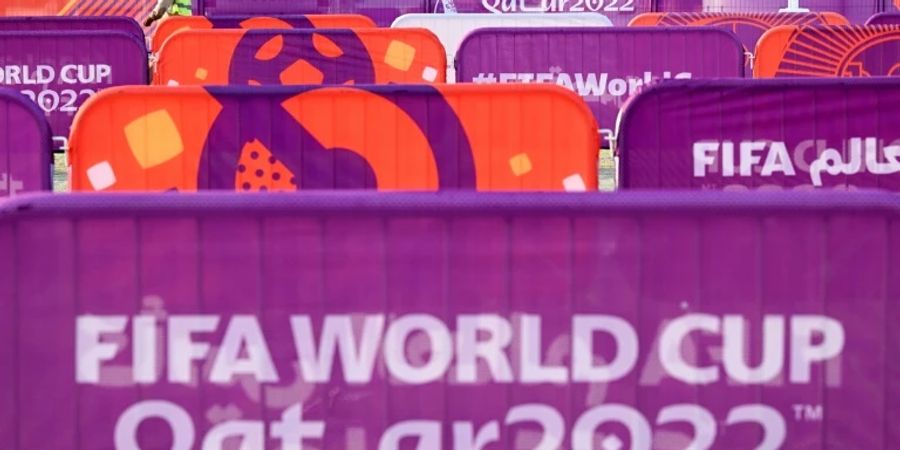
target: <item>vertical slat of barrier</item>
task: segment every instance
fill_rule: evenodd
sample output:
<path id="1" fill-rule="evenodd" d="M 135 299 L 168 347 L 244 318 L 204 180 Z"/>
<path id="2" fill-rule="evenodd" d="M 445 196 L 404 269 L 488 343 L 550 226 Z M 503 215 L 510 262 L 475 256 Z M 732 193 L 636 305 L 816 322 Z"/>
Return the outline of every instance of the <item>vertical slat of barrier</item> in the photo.
<path id="1" fill-rule="evenodd" d="M 166 345 L 168 341 L 166 320 L 173 315 L 199 314 L 200 308 L 200 232 L 199 219 L 192 217 L 151 217 L 140 217 L 136 236 L 140 251 L 138 256 L 139 298 L 141 314 L 156 317 L 157 347 L 156 363 L 158 382 L 140 385 L 137 390 L 141 400 L 166 399 L 179 406 L 192 417 L 206 417 L 200 406 L 201 397 L 193 384 L 168 382 L 170 375 Z M 151 421 L 142 427 L 147 431 L 141 435 L 148 448 L 170 448 L 172 444 L 170 433 L 165 424 Z M 201 341 L 206 336 L 197 334 Z"/>
<path id="2" fill-rule="evenodd" d="M 387 295 L 386 311 L 396 310 L 398 305 L 403 305 L 420 314 L 430 315 L 443 322 L 448 329 L 454 326 L 453 321 L 448 319 L 447 277 L 448 269 L 447 249 L 450 243 L 446 241 L 448 221 L 441 217 L 408 217 L 386 214 L 383 223 L 384 269 Z M 431 385 L 410 385 L 402 386 L 403 397 L 410 401 L 401 406 L 397 404 L 387 415 L 395 421 L 412 420 L 423 417 L 433 417 L 446 421 L 445 413 L 448 409 L 448 390 L 446 386 L 438 393 Z M 425 341 L 432 350 L 435 343 L 420 336 L 411 338 L 407 343 L 407 353 L 412 356 L 412 360 L 441 360 L 431 350 L 431 356 L 426 356 L 421 346 Z M 379 230 L 372 230 L 376 237 Z M 426 266 L 429 270 L 417 270 Z M 449 368 L 445 373 L 453 373 Z M 446 380 L 446 375 L 440 378 Z"/>
<path id="3" fill-rule="evenodd" d="M 572 278 L 573 314 L 591 315 L 601 313 L 638 325 L 645 311 L 641 303 L 642 243 L 640 219 L 619 213 L 614 213 L 598 217 L 573 217 L 572 240 Z M 586 409 L 606 403 L 639 404 L 641 386 L 658 382 L 658 363 L 650 363 L 650 357 L 640 358 L 641 351 L 657 343 L 635 335 L 637 347 L 631 348 L 637 358 L 632 369 L 613 382 L 630 388 L 614 389 L 606 382 L 575 383 L 572 388 L 571 403 L 571 416 L 576 417 Z M 626 357 L 629 343 L 624 342 L 614 345 L 599 345 L 595 339 L 593 362 L 598 365 Z M 600 342 L 610 342 L 605 335 Z"/>
<path id="4" fill-rule="evenodd" d="M 201 413 L 208 420 L 195 424 L 198 435 L 202 436 L 218 423 L 235 419 L 233 410 L 239 410 L 243 420 L 260 420 L 262 405 L 246 395 L 244 389 L 258 393 L 258 384 L 253 376 L 237 375 L 229 380 L 212 381 L 214 365 L 212 356 L 218 352 L 235 356 L 224 347 L 224 337 L 229 326 L 240 316 L 257 317 L 263 304 L 260 284 L 262 260 L 259 218 L 252 216 L 242 216 L 237 215 L 221 216 L 209 213 L 200 220 L 200 310 L 201 314 L 210 314 L 220 318 L 214 332 L 199 334 L 198 341 L 215 343 L 208 356 L 195 365 L 201 379 L 202 386 L 199 390 Z M 215 392 L 215 401 L 210 398 L 214 395 L 206 391 Z"/>
<path id="5" fill-rule="evenodd" d="M 508 277 L 510 273 L 510 242 L 508 222 L 505 218 L 485 216 L 457 216 L 446 220 L 447 246 L 447 298 L 452 300 L 447 305 L 448 316 L 455 317 L 464 314 L 472 315 L 490 313 L 506 318 L 515 310 L 510 302 Z M 466 395 L 472 385 L 451 385 L 447 389 L 447 407 L 461 417 L 469 418 L 478 426 L 504 416 L 513 403 L 510 385 L 498 385 L 492 396 L 492 401 L 486 402 L 476 396 Z M 480 363 L 476 374 L 478 380 L 485 380 L 484 364 Z M 503 440 L 505 434 L 501 426 L 500 436 Z M 513 376 L 518 372 L 512 367 Z"/>
<path id="6" fill-rule="evenodd" d="M 573 424 L 577 417 L 570 415 L 573 409 L 571 397 L 558 395 L 559 391 L 550 387 L 571 380 L 571 373 L 567 363 L 571 341 L 570 336 L 548 332 L 548 330 L 570 330 L 573 304 L 572 277 L 572 223 L 569 217 L 538 214 L 534 216 L 515 216 L 509 222 L 510 233 L 509 268 L 509 297 L 512 308 L 513 324 L 520 330 L 513 348 L 527 348 L 530 356 L 514 356 L 512 360 L 517 362 L 520 378 L 530 385 L 529 389 L 515 389 L 510 399 L 513 405 L 536 403 L 548 406 L 557 410 L 566 424 Z M 548 242 L 558 243 L 548 249 Z M 546 367 L 539 370 L 536 364 Z M 552 303 L 554 308 L 545 308 Z"/>
<path id="7" fill-rule="evenodd" d="M 825 219 L 821 215 L 815 216 L 799 215 L 795 216 L 774 214 L 763 219 L 761 223 L 763 236 L 762 255 L 763 290 L 762 295 L 766 302 L 767 312 L 791 317 L 795 315 L 827 314 L 824 305 L 826 276 L 825 267 L 828 256 L 825 247 L 827 240 Z M 784 367 L 782 374 L 776 385 L 788 386 L 792 388 L 779 391 L 779 405 L 809 404 L 814 405 L 822 404 L 826 398 L 819 378 L 813 378 L 807 383 L 791 383 L 789 367 Z M 816 435 L 824 433 L 822 422 L 791 422 L 791 434 Z M 787 344 L 784 349 L 786 363 L 790 361 L 790 348 Z"/>
<path id="8" fill-rule="evenodd" d="M 329 304 L 324 296 L 324 232 L 322 221 L 311 215 L 307 217 L 274 217 L 262 219 L 261 232 L 263 258 L 260 279 L 265 305 L 260 312 L 260 324 L 264 330 L 288 328 L 291 315 L 305 315 L 320 319 Z M 281 415 L 282 411 L 298 403 L 304 405 L 303 417 L 307 420 L 324 420 L 323 408 L 325 397 L 316 392 L 319 387 L 301 376 L 297 350 L 294 341 L 284 333 L 265 336 L 281 381 L 267 385 L 261 389 L 264 419 L 270 421 Z M 316 318 L 312 324 L 317 336 L 321 336 L 322 322 Z M 270 439 L 267 443 L 267 448 L 275 448 L 280 440 Z M 347 443 L 345 448 L 354 448 L 352 443 Z"/>
<path id="9" fill-rule="evenodd" d="M 714 300 L 701 297 L 702 266 L 700 217 L 668 217 L 655 213 L 639 213 L 641 218 L 640 227 L 640 245 L 641 265 L 640 290 L 641 311 L 637 329 L 640 336 L 654 337 L 653 347 L 658 353 L 649 357 L 645 369 L 646 378 L 640 388 L 635 407 L 643 411 L 656 411 L 670 403 L 696 403 L 703 393 L 696 383 L 687 383 L 672 378 L 669 371 L 661 363 L 662 358 L 670 358 L 672 351 L 679 351 L 686 361 L 707 362 L 707 356 L 702 353 L 707 341 L 698 335 L 685 338 L 686 344 L 679 349 L 667 350 L 660 345 L 662 341 L 661 332 L 671 319 L 692 311 L 704 310 Z M 678 240 L 670 237 L 679 236 Z"/>
<path id="10" fill-rule="evenodd" d="M 861 414 L 853 409 L 862 398 L 875 410 L 887 410 L 887 403 L 897 400 L 883 396 L 887 381 L 883 369 L 888 364 L 886 352 L 887 337 L 883 328 L 864 323 L 859 317 L 880 317 L 887 302 L 886 281 L 889 270 L 884 264 L 888 257 L 888 236 L 884 223 L 864 213 L 851 217 L 847 216 L 831 218 L 827 223 L 827 237 L 828 261 L 834 261 L 825 267 L 827 275 L 826 293 L 827 303 L 826 316 L 858 318 L 853 321 L 844 321 L 846 338 L 839 373 L 826 371 L 825 378 L 823 411 L 830 425 L 825 431 L 824 441 L 837 447 L 888 448 L 881 433 L 872 433 L 861 435 L 855 432 L 863 427 L 872 427 L 879 430 L 885 427 L 884 418 L 877 414 Z M 841 395 L 835 395 L 832 388 L 837 382 L 841 389 Z"/>
<path id="11" fill-rule="evenodd" d="M 138 249 L 136 245 L 137 229 L 136 219 L 124 218 L 84 218 L 74 223 L 75 246 L 74 275 L 76 281 L 74 294 L 77 301 L 80 314 L 94 314 L 102 317 L 121 316 L 121 311 L 131 309 L 138 301 L 137 267 Z M 105 333 L 102 339 L 120 344 L 119 350 L 114 357 L 104 361 L 101 368 L 99 384 L 82 386 L 79 390 L 78 413 L 78 447 L 84 449 L 109 447 L 112 443 L 109 434 L 96 433 L 91 424 L 98 422 L 114 423 L 120 413 L 138 400 L 136 392 L 131 388 L 133 377 L 131 348 L 134 344 L 130 317 L 126 316 L 127 328 L 118 333 Z M 118 391 L 114 386 L 120 386 L 127 394 Z"/>
<path id="12" fill-rule="evenodd" d="M 740 379 L 733 365 L 724 362 L 724 355 L 734 350 L 725 348 L 726 339 L 736 337 L 744 346 L 736 346 L 741 363 L 753 368 L 772 357 L 768 348 L 763 348 L 764 339 L 770 336 L 764 328 L 764 310 L 768 309 L 762 293 L 762 266 L 766 263 L 762 259 L 761 248 L 762 228 L 760 219 L 743 217 L 710 217 L 702 220 L 700 228 L 702 276 L 701 285 L 701 302 L 704 314 L 712 314 L 721 320 L 718 336 L 705 340 L 697 359 L 707 365 L 715 367 L 719 381 L 701 388 L 700 403 L 708 406 L 714 417 L 727 418 L 733 407 L 740 404 L 777 403 L 777 398 L 764 398 L 764 389 L 759 383 L 750 388 L 735 389 L 743 383 L 750 383 L 745 379 Z M 716 444 L 718 448 L 745 447 L 750 443 L 758 442 L 754 435 L 759 431 L 751 427 L 730 427 L 717 438 Z M 737 326 L 743 326 L 743 334 L 729 333 L 732 324 L 725 316 L 739 317 Z M 784 358 L 774 357 L 779 362 Z"/>
<path id="13" fill-rule="evenodd" d="M 886 339 L 884 346 L 885 351 L 900 348 L 900 328 L 895 325 L 896 318 L 900 317 L 900 221 L 896 219 L 888 222 L 887 250 L 886 267 L 887 301 L 885 307 L 886 319 L 884 327 Z M 886 356 L 884 372 L 885 388 L 883 395 L 885 399 L 900 399 L 900 358 Z M 893 425 L 900 421 L 900 402 L 894 401 L 885 401 L 886 411 L 886 419 L 884 429 L 885 441 L 894 445 L 900 444 L 900 427 Z"/>
<path id="14" fill-rule="evenodd" d="M 16 230 L 16 225 L 11 221 L 0 222 L 0 249 L 7 249 L 0 261 L 0 315 L 0 361 L 5 361 L 0 367 L 0 440 L 13 447 L 17 445 L 16 413 L 18 409 L 17 398 L 18 341 L 17 312 L 18 299 L 17 294 Z"/>
<path id="15" fill-rule="evenodd" d="M 384 265 L 386 261 L 385 224 L 382 218 L 371 215 L 357 217 L 338 215 L 331 216 L 325 215 L 323 221 L 324 300 L 329 314 L 386 314 L 392 304 Z M 332 375 L 327 383 L 317 385 L 317 400 L 324 405 L 332 404 L 327 418 L 342 426 L 360 428 L 369 436 L 377 435 L 378 430 L 368 427 L 374 423 L 385 428 L 396 420 L 393 411 L 400 398 L 388 383 L 378 383 L 355 390 L 360 396 L 352 402 L 333 402 L 330 396 L 347 388 L 342 376 Z M 343 436 L 327 435 L 323 446 L 327 448 L 338 448 L 345 445 Z M 380 420 L 372 420 L 374 415 Z M 372 379 L 383 379 L 379 376 Z"/>
<path id="16" fill-rule="evenodd" d="M 19 371 L 16 385 L 19 423 L 19 435 L 18 444 L 20 449 L 55 448 L 70 448 L 79 441 L 79 431 L 80 389 L 74 382 L 58 383 L 60 373 L 65 374 L 66 380 L 74 380 L 76 376 L 74 358 L 64 358 L 43 348 L 48 336 L 53 336 L 53 342 L 63 335 L 72 340 L 76 339 L 74 318 L 79 310 L 75 296 L 78 282 L 75 278 L 75 225 L 72 217 L 25 219 L 17 222 L 16 248 L 17 266 L 20 271 L 17 280 L 17 290 L 22 296 L 17 306 Z"/>

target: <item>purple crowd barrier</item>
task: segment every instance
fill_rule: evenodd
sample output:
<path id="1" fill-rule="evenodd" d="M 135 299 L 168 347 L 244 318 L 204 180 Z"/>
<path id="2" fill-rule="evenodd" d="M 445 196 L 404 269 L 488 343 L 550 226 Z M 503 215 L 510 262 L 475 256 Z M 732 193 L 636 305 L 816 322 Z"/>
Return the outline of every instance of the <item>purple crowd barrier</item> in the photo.
<path id="1" fill-rule="evenodd" d="M 548 29 L 491 29 L 475 31 L 464 40 L 457 55 L 457 82 L 494 83 L 554 83 L 574 91 L 585 100 L 600 125 L 605 144 L 609 143 L 619 110 L 626 101 L 646 86 L 658 79 L 711 78 L 744 77 L 744 57 L 742 45 L 732 33 L 710 27 L 686 27 L 682 28 L 598 28 Z"/>
<path id="2" fill-rule="evenodd" d="M 11 89 L 0 88 L 0 197 L 14 196 L 20 193 L 32 191 L 49 191 L 51 187 L 50 173 L 51 141 L 49 126 L 37 107 L 25 97 Z"/>
<path id="3" fill-rule="evenodd" d="M 276 14 L 280 15 L 301 14 L 361 14 L 369 17 L 382 27 L 389 27 L 393 20 L 403 14 L 428 12 L 428 0 L 387 0 L 374 2 L 370 0 L 322 1 L 315 2 L 310 0 L 261 0 L 249 2 L 244 0 L 195 0 L 195 11 L 201 14 L 212 17 L 220 15 L 267 15 Z"/>
<path id="4" fill-rule="evenodd" d="M 37 103 L 39 107 L 48 119 L 57 146 L 65 147 L 73 117 L 81 104 L 101 89 L 119 85 L 148 84 L 147 56 L 145 43 L 129 33 L 118 31 L 48 31 L 44 32 L 0 32 L 0 85 L 18 90 Z"/>
<path id="5" fill-rule="evenodd" d="M 832 187 L 837 188 L 878 188 L 900 192 L 900 129 L 896 125 L 900 111 L 900 80 L 881 79 L 732 80 L 663 82 L 637 96 L 623 111 L 618 132 L 618 149 L 621 159 L 620 185 L 624 188 L 767 189 Z"/>
<path id="6" fill-rule="evenodd" d="M 7 17 L 0 17 L 0 32 L 12 31 L 120 31 L 131 34 L 142 42 L 144 41 L 144 33 L 141 27 L 133 18 L 124 16 L 11 16 Z"/>
<path id="7" fill-rule="evenodd" d="M 663 12 L 707 12 L 770 13 L 785 10 L 785 12 L 798 12 L 788 8 L 792 0 L 721 0 L 713 2 L 701 0 L 656 0 L 656 11 Z M 798 0 L 799 6 L 812 12 L 833 12 L 841 14 L 854 24 L 862 24 L 872 15 L 881 11 L 881 0 L 860 0 L 856 1 L 838 0 Z"/>
<path id="8" fill-rule="evenodd" d="M 874 15 L 868 19 L 865 23 L 865 25 L 900 25 L 900 12 L 882 12 Z"/>
<path id="9" fill-rule="evenodd" d="M 884 193 L 830 193 L 782 195 L 623 193 L 609 195 L 497 194 L 307 194 L 302 196 L 166 195 L 24 197 L 3 205 L 0 215 L 0 290 L 0 422 L 0 439 L 12 450 L 59 448 L 303 448 L 369 450 L 405 448 L 699 448 L 722 449 L 828 448 L 895 449 L 900 441 L 900 348 L 900 262 L 900 198 Z"/>
<path id="10" fill-rule="evenodd" d="M 569 13 L 588 12 L 601 13 L 606 16 L 617 26 L 627 25 L 631 19 L 640 14 L 653 11 L 653 0 L 561 0 L 557 1 L 521 0 L 517 1 L 501 0 L 452 0 L 446 3 L 439 0 L 432 0 L 430 11 L 447 13 L 451 12 L 468 13 Z"/>

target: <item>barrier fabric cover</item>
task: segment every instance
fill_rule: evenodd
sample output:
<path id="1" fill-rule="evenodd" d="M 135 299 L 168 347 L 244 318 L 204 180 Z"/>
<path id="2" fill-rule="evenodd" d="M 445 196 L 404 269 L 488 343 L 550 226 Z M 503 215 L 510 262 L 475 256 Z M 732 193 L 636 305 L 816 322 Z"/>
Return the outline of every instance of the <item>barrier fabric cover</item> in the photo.
<path id="1" fill-rule="evenodd" d="M 783 25 L 849 25 L 847 19 L 835 13 L 710 13 L 670 12 L 668 13 L 650 13 L 642 14 L 630 22 L 628 26 L 715 26 L 735 33 L 747 52 L 754 52 L 759 38 L 769 29 Z"/>
<path id="2" fill-rule="evenodd" d="M 424 85 L 396 87 L 390 86 L 326 87 L 304 86 L 252 88 L 220 87 L 131 87 L 103 92 L 80 113 L 73 130 L 70 159 L 73 191 L 195 190 L 220 189 L 247 191 L 290 191 L 300 189 L 352 189 L 407 190 L 461 189 L 496 190 L 595 190 L 597 186 L 596 158 L 599 147 L 596 123 L 586 105 L 570 91 L 554 86 L 485 86 Z"/>
<path id="3" fill-rule="evenodd" d="M 44 32 L 0 32 L 0 85 L 18 90 L 36 102 L 49 121 L 54 137 L 66 138 L 69 134 L 69 129 L 75 113 L 85 100 L 106 87 L 133 84 L 148 84 L 146 47 L 144 43 L 128 33 L 117 31 L 50 31 Z"/>
<path id="4" fill-rule="evenodd" d="M 200 14 L 212 17 L 223 15 L 322 14 L 360 14 L 371 18 L 381 27 L 389 26 L 400 15 L 411 13 L 422 13 L 427 12 L 428 0 L 349 0 L 327 1 L 297 0 L 259 0 L 255 1 L 235 0 L 194 0 L 197 4 Z"/>
<path id="5" fill-rule="evenodd" d="M 584 0 L 540 1 L 479 0 L 455 0 L 448 2 L 454 10 L 448 11 L 443 1 L 435 0 L 433 10 L 449 13 L 491 13 L 498 14 L 521 13 L 601 13 L 608 17 L 615 25 L 624 26 L 637 15 L 652 11 L 654 2 L 650 0 Z"/>
<path id="6" fill-rule="evenodd" d="M 145 0 L 116 0 L 105 2 L 94 0 L 6 0 L 0 3 L 0 16 L 14 16 L 18 17 L 27 16 L 77 16 L 81 17 L 90 16 L 122 16 L 131 17 L 142 21 L 154 6 L 156 2 L 149 2 Z"/>
<path id="7" fill-rule="evenodd" d="M 604 15 L 597 13 L 570 13 L 548 14 L 514 13 L 508 14 L 459 13 L 461 14 L 407 14 L 394 21 L 391 28 L 426 28 L 437 35 L 446 51 L 448 63 L 447 74 L 448 81 L 456 79 L 454 62 L 461 44 L 469 34 L 479 29 L 488 28 L 534 28 L 609 27 L 613 26 L 612 22 Z"/>
<path id="8" fill-rule="evenodd" d="M 36 105 L 21 94 L 9 88 L 0 88 L 0 152 L 0 197 L 14 196 L 20 193 L 31 191 L 50 190 L 50 160 L 52 151 L 49 126 Z"/>
<path id="9" fill-rule="evenodd" d="M 743 13 L 812 12 L 816 13 L 829 12 L 840 14 L 854 24 L 862 24 L 871 16 L 876 13 L 882 11 L 881 0 L 798 0 L 800 10 L 788 8 L 792 0 L 656 0 L 656 12 L 708 12 Z"/>
<path id="10" fill-rule="evenodd" d="M 29 16 L 27 17 L 0 17 L 0 32 L 9 31 L 120 31 L 128 33 L 143 41 L 144 35 L 142 28 L 133 18 L 124 16 L 86 17 L 44 16 Z"/>
<path id="11" fill-rule="evenodd" d="M 457 82 L 494 83 L 546 83 L 557 84 L 575 92 L 584 99 L 604 130 L 603 136 L 612 135 L 619 108 L 645 86 L 658 79 L 675 78 L 727 78 L 744 76 L 744 56 L 740 45 L 732 34 L 713 28 L 664 28 L 492 29 L 475 31 L 465 39 L 457 56 Z"/>
<path id="12" fill-rule="evenodd" d="M 636 97 L 624 110 L 618 136 L 622 171 L 619 183 L 625 188 L 766 189 L 849 188 L 879 188 L 900 192 L 900 127 L 896 126 L 900 112 L 900 80 L 881 79 L 761 80 L 680 81 L 664 82 Z"/>
<path id="13" fill-rule="evenodd" d="M 296 84 L 341 84 L 432 83 L 445 81 L 446 58 L 443 46 L 435 35 L 424 29 L 373 29 L 343 30 L 248 30 L 230 29 L 181 31 L 172 36 L 160 50 L 153 84 L 208 85 L 220 84 L 247 85 Z"/>
<path id="14" fill-rule="evenodd" d="M 865 25 L 900 25 L 900 12 L 885 12 L 876 14 L 871 17 L 866 21 Z"/>
<path id="15" fill-rule="evenodd" d="M 860 77 L 900 75 L 900 26 L 872 26 L 823 27 L 778 27 L 767 32 L 758 44 L 754 76 L 758 78 L 781 77 Z"/>
<path id="16" fill-rule="evenodd" d="M 23 197 L 6 204 L 0 219 L 0 290 L 0 356 L 0 438 L 13 450 L 57 448 L 281 448 L 356 449 L 553 448 L 856 449 L 891 450 L 900 444 L 900 351 L 900 252 L 900 208 L 896 195 L 872 193 L 783 196 L 648 194 L 311 194 L 300 196 L 183 195 Z"/>
<path id="17" fill-rule="evenodd" d="M 151 51 L 156 53 L 170 36 L 181 30 L 230 28 L 235 29 L 309 29 L 332 28 L 372 28 L 376 26 L 372 20 L 365 16 L 353 14 L 345 14 L 343 15 L 303 15 L 281 16 L 229 16 L 213 17 L 191 16 L 171 16 L 161 21 L 153 34 L 151 44 Z"/>

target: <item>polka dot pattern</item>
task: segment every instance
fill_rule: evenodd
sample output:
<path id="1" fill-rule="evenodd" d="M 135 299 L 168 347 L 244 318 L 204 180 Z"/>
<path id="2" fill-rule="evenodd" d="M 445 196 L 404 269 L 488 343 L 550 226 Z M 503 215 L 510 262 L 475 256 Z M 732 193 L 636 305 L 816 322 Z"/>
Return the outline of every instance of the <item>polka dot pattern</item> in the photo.
<path id="1" fill-rule="evenodd" d="M 297 191 L 296 176 L 282 163 L 257 139 L 248 143 L 243 148 L 235 172 L 235 185 L 237 190 L 247 192 L 259 192 L 270 191 L 274 192 L 285 191 Z"/>

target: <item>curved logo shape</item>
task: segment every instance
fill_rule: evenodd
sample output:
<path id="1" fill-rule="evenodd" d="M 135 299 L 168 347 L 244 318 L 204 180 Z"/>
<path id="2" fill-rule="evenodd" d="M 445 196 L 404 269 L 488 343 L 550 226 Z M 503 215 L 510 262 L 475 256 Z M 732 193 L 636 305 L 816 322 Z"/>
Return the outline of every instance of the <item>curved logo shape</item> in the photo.
<path id="1" fill-rule="evenodd" d="M 233 86 L 177 87 L 136 86 L 104 91 L 82 109 L 73 129 L 70 151 L 72 190 L 98 191 L 235 190 L 241 191 L 367 188 L 417 190 L 454 189 L 477 190 L 587 190 L 596 188 L 597 124 L 587 107 L 572 93 L 555 86 L 436 86 L 426 85 L 395 87 L 366 85 L 356 86 L 246 88 Z"/>
<path id="2" fill-rule="evenodd" d="M 438 39 L 429 31 L 422 29 L 299 30 L 289 29 L 243 30 L 229 29 L 225 30 L 198 30 L 184 31 L 172 36 L 159 54 L 153 84 L 164 85 L 222 85 L 361 84 L 384 84 L 393 83 L 418 84 L 439 83 L 445 81 L 446 54 Z"/>
<path id="3" fill-rule="evenodd" d="M 885 53 L 893 55 L 900 55 L 900 29 L 869 41 L 865 41 L 850 52 L 839 67 L 837 72 L 842 76 L 850 77 L 869 76 L 895 76 L 900 75 L 900 58 L 896 58 L 892 61 L 886 61 L 884 57 Z"/>
<path id="4" fill-rule="evenodd" d="M 313 189 L 411 189 L 476 188 L 475 166 L 471 147 L 460 121 L 440 92 L 431 87 L 421 86 L 429 94 L 426 108 L 419 102 L 399 102 L 388 94 L 351 88 L 319 88 L 299 93 L 287 93 L 276 100 L 283 108 L 271 108 L 272 102 L 242 102 L 225 88 L 210 87 L 206 90 L 222 104 L 222 110 L 213 124 L 202 152 L 197 184 L 211 189 L 266 190 L 271 186 L 280 190 Z M 419 160 L 420 164 L 404 164 L 405 168 L 398 168 L 396 155 L 385 153 L 385 148 L 399 148 L 398 143 L 402 144 L 405 160 Z M 266 117 L 266 120 L 241 121 L 241 117 Z M 342 94 L 353 94 L 352 101 L 341 102 Z M 359 96 L 366 97 L 366 102 L 359 102 Z M 341 120 L 333 119 L 339 113 Z"/>
<path id="5" fill-rule="evenodd" d="M 229 71 L 229 83 L 237 85 L 323 84 L 369 84 L 375 82 L 375 70 L 370 56 L 357 34 L 348 31 L 326 35 L 319 33 L 293 33 L 265 34 L 250 32 L 243 35 L 234 52 Z"/>
<path id="6" fill-rule="evenodd" d="M 659 19 L 657 26 L 714 26 L 726 29 L 736 34 L 747 52 L 753 52 L 757 42 L 766 31 L 777 26 L 792 25 L 843 25 L 848 24 L 847 20 L 837 14 L 829 13 L 810 13 L 806 14 L 788 13 L 663 13 Z"/>
<path id="7" fill-rule="evenodd" d="M 178 16 L 168 17 L 159 24 L 152 36 L 151 45 L 151 52 L 157 53 L 170 36 L 179 31 L 186 30 L 217 29 L 320 29 L 343 28 L 374 28 L 376 24 L 370 19 L 362 15 L 324 14 L 307 16 L 303 15 L 273 16 L 229 16 L 213 17 L 191 16 Z"/>
<path id="8" fill-rule="evenodd" d="M 847 27 L 804 27 L 793 30 L 786 39 L 786 43 L 782 45 L 777 34 L 763 40 L 772 39 L 771 43 L 760 43 L 760 57 L 762 66 L 758 72 L 758 76 L 793 77 L 855 77 L 894 76 L 900 74 L 900 26 L 851 26 Z"/>

